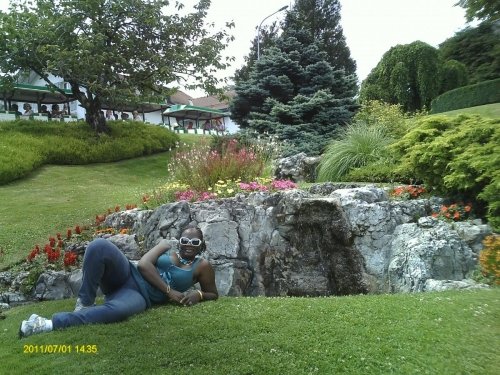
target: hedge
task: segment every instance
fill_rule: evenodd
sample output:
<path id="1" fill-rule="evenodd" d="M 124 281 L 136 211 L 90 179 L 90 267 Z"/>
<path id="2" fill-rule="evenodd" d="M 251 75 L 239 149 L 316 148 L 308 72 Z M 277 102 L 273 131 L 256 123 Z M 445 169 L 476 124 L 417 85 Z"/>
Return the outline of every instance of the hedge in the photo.
<path id="1" fill-rule="evenodd" d="M 472 85 L 462 87 L 448 91 L 437 97 L 431 102 L 431 113 L 434 114 L 459 109 L 500 102 L 500 78 L 492 80 L 485 81 Z"/>

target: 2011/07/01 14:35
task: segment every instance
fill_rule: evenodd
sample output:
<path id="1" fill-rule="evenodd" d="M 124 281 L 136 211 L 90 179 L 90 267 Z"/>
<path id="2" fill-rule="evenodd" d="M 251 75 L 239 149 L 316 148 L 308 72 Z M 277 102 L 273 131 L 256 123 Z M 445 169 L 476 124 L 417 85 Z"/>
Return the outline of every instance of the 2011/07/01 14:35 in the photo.
<path id="1" fill-rule="evenodd" d="M 97 345 L 93 344 L 93 345 L 88 344 L 86 345 L 60 344 L 37 344 L 39 345 L 23 344 L 23 354 L 51 354 L 55 353 L 68 354 L 74 353 L 79 354 L 97 354 L 98 352 Z"/>

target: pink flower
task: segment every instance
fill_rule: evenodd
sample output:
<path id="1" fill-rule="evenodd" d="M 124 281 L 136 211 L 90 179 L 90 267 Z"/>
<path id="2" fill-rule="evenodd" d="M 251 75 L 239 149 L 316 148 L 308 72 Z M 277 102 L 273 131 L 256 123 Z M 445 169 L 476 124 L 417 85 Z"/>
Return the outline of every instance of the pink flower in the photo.
<path id="1" fill-rule="evenodd" d="M 271 187 L 277 190 L 281 190 L 292 189 L 296 188 L 297 186 L 293 181 L 289 180 L 273 180 L 271 183 Z"/>
<path id="2" fill-rule="evenodd" d="M 176 192 L 175 195 L 177 201 L 185 200 L 186 201 L 193 201 L 195 196 L 195 192 L 191 190 L 187 190 L 187 191 Z"/>

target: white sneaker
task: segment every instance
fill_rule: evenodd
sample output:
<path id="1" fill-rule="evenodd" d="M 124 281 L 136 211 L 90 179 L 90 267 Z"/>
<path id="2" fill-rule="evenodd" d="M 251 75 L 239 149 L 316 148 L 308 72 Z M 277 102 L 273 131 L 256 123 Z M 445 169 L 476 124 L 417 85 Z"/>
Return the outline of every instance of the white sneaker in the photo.
<path id="1" fill-rule="evenodd" d="M 19 331 L 19 336 L 20 338 L 44 332 L 48 332 L 52 330 L 52 325 L 50 320 L 41 317 L 36 314 L 32 314 L 28 320 L 23 320 L 20 326 Z"/>
<path id="2" fill-rule="evenodd" d="M 95 306 L 95 304 L 94 304 L 87 306 L 83 305 L 83 304 L 80 298 L 77 298 L 74 310 L 74 312 L 76 312 L 80 311 L 89 307 Z"/>

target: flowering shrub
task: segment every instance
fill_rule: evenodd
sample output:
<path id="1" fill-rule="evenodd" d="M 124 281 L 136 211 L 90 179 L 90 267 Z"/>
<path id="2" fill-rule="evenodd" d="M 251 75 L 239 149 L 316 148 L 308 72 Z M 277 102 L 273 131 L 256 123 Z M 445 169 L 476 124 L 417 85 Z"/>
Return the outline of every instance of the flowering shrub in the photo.
<path id="1" fill-rule="evenodd" d="M 275 135 L 270 135 L 266 133 L 262 134 L 257 132 L 247 131 L 240 131 L 238 134 L 238 142 L 246 147 L 251 149 L 259 155 L 267 163 L 277 159 L 282 156 L 284 146 L 284 142 L 279 141 L 278 137 Z"/>
<path id="2" fill-rule="evenodd" d="M 122 209 L 118 205 L 113 208 L 115 209 L 109 208 L 108 208 L 106 213 L 98 215 L 95 216 L 95 225 L 98 226 L 102 224 L 105 221 L 106 217 L 114 212 L 118 212 Z M 137 206 L 136 204 L 128 204 L 125 206 L 127 211 L 138 207 Z"/>
<path id="3" fill-rule="evenodd" d="M 177 181 L 173 181 L 163 185 L 159 187 L 154 190 L 149 194 L 144 194 L 142 198 L 143 208 L 149 209 L 160 206 L 160 205 L 178 200 L 176 194 L 180 191 L 184 191 L 190 188 L 188 185 L 181 183 Z"/>
<path id="4" fill-rule="evenodd" d="M 176 193 L 176 200 L 196 201 L 200 201 L 209 199 L 231 197 L 238 193 L 245 192 L 268 191 L 275 191 L 296 188 L 296 184 L 289 180 L 273 180 L 266 178 L 258 178 L 254 181 L 250 182 L 242 182 L 238 179 L 234 180 L 218 181 L 213 188 L 209 188 L 207 192 L 197 192 L 194 190 L 190 189 Z"/>
<path id="5" fill-rule="evenodd" d="M 38 244 L 30 251 L 26 259 L 26 263 L 21 266 L 23 270 L 29 272 L 21 287 L 22 292 L 29 292 L 35 284 L 41 274 L 47 270 L 70 270 L 79 266 L 80 259 L 78 254 L 74 251 L 66 250 L 68 244 L 76 238 L 81 236 L 85 228 L 77 226 L 75 228 L 67 230 L 65 239 L 59 232 L 55 237 L 50 236 L 47 243 L 43 246 L 43 250 Z M 73 230 L 75 234 L 72 234 Z"/>
<path id="6" fill-rule="evenodd" d="M 464 220 L 470 217 L 471 212 L 472 208 L 471 204 L 464 205 L 463 203 L 455 203 L 448 206 L 442 205 L 439 212 L 435 212 L 431 215 L 436 218 L 441 219 L 448 221 L 457 221 Z"/>
<path id="7" fill-rule="evenodd" d="M 127 228 L 123 228 L 119 230 L 114 229 L 116 228 L 109 227 L 104 228 L 96 229 L 94 232 L 94 237 L 100 237 L 107 234 L 113 235 L 118 234 L 129 234 L 129 229 Z"/>
<path id="8" fill-rule="evenodd" d="M 29 292 L 43 272 L 47 270 L 70 270 L 80 265 L 80 258 L 79 254 L 67 248 L 76 241 L 81 241 L 92 237 L 87 226 L 76 225 L 74 228 L 68 228 L 64 237 L 59 233 L 54 236 L 49 236 L 48 241 L 42 248 L 37 243 L 26 257 L 26 262 L 18 266 L 23 270 L 29 272 L 21 287 L 22 292 Z M 106 214 L 96 215 L 96 227 L 103 223 L 108 213 L 116 212 L 120 210 L 120 206 L 116 206 L 112 209 L 108 209 Z M 126 204 L 127 210 L 138 207 L 134 204 Z M 124 234 L 128 234 L 129 229 L 121 229 L 119 233 Z M 100 233 L 107 230 L 98 230 L 94 233 L 94 237 Z M 114 234 L 117 232 L 111 228 Z"/>
<path id="9" fill-rule="evenodd" d="M 195 202 L 193 201 L 202 201 L 210 199 L 216 198 L 216 195 L 214 193 L 204 192 L 198 192 L 191 190 L 185 190 L 187 191 L 182 191 L 175 193 L 176 201 L 182 201 L 182 200 Z"/>
<path id="10" fill-rule="evenodd" d="M 53 266 L 48 268 L 59 270 L 78 265 L 78 258 L 77 254 L 71 251 L 66 251 L 65 249 L 68 241 L 73 240 L 72 230 L 68 228 L 65 240 L 63 239 L 60 233 L 57 233 L 55 237 L 50 236 L 48 242 L 44 247 L 42 252 L 38 243 L 30 252 L 27 257 L 27 262 L 33 262 L 35 259 L 43 262 L 47 265 L 52 264 Z M 82 228 L 78 225 L 74 228 L 76 235 L 80 235 L 82 232 Z"/>
<path id="11" fill-rule="evenodd" d="M 208 191 L 211 192 L 216 197 L 220 198 L 227 197 L 231 197 L 238 193 L 240 189 L 239 190 L 239 185 L 241 181 L 238 177 L 236 180 L 230 179 L 224 181 L 220 180 L 215 184 L 213 188 L 209 186 Z"/>
<path id="12" fill-rule="evenodd" d="M 274 190 L 282 190 L 293 189 L 297 188 L 297 184 L 290 180 L 274 180 L 272 181 L 271 182 L 271 188 Z"/>
<path id="13" fill-rule="evenodd" d="M 480 252 L 479 261 L 480 265 L 482 274 L 489 282 L 493 284 L 500 285 L 500 235 L 490 235 L 485 238 L 483 242 L 485 248 Z"/>
<path id="14" fill-rule="evenodd" d="M 265 159 L 255 149 L 241 145 L 236 139 L 228 139 L 225 143 L 221 144 L 218 149 L 211 149 L 209 145 L 205 144 L 198 144 L 196 148 L 185 150 L 179 150 L 172 159 L 168 165 L 168 174 L 172 181 L 188 185 L 192 189 L 196 191 L 206 191 L 209 187 L 213 187 L 218 181 L 233 180 L 240 178 L 243 180 L 250 180 L 255 178 L 261 174 L 265 165 Z"/>
<path id="15" fill-rule="evenodd" d="M 391 197 L 404 200 L 407 200 L 419 198 L 423 194 L 427 192 L 424 186 L 414 185 L 401 185 L 403 186 L 398 186 L 392 189 L 389 194 Z"/>

